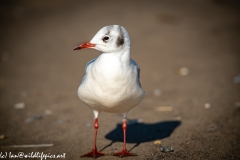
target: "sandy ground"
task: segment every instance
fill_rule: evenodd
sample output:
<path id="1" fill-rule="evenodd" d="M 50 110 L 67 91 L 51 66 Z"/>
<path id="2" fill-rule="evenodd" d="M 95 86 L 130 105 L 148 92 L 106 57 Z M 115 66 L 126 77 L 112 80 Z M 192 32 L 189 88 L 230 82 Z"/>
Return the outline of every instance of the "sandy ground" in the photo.
<path id="1" fill-rule="evenodd" d="M 141 69 L 141 84 L 147 95 L 143 101 L 127 115 L 130 120 L 143 120 L 128 126 L 127 148 L 139 156 L 133 157 L 127 157 L 123 159 L 162 159 L 166 160 L 183 159 L 206 159 L 211 160 L 240 159 L 240 50 L 240 24 L 239 17 L 240 3 L 236 0 L 204 0 L 192 1 L 188 0 L 176 1 L 171 0 L 153 1 L 69 1 L 65 0 L 57 1 L 32 1 L 24 0 L 22 1 L 1 1 L 0 14 L 1 21 L 0 30 L 1 39 L 0 50 L 0 89 L 1 93 L 0 110 L 0 153 L 28 154 L 32 152 L 42 152 L 46 154 L 60 154 L 67 153 L 65 159 L 72 160 L 82 159 L 79 156 L 91 150 L 93 139 L 93 113 L 77 96 L 77 89 L 83 76 L 86 63 L 99 55 L 99 51 L 91 50 L 75 51 L 71 50 L 78 44 L 90 40 L 101 27 L 112 24 L 120 24 L 128 30 L 132 41 L 132 57 L 139 65 Z M 97 159 L 119 159 L 109 155 L 122 149 L 121 115 L 105 113 L 101 113 L 99 120 L 100 124 L 97 143 L 98 149 L 108 155 Z M 9 145 L 22 145 L 24 144 L 54 144 L 54 146 L 48 147 L 27 148 L 9 147 Z M 173 147 L 174 152 L 162 153 L 160 148 L 166 146 Z M 21 109 L 16 109 L 16 103 L 20 103 Z M 155 140 L 160 140 L 161 144 L 154 144 Z"/>

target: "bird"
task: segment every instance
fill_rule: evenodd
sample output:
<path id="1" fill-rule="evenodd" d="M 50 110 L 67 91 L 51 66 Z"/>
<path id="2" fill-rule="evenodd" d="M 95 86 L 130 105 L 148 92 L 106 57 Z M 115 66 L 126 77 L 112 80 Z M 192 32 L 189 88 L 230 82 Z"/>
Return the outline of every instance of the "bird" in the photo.
<path id="1" fill-rule="evenodd" d="M 93 110 L 94 118 L 94 142 L 92 150 L 86 154 L 85 154 L 80 157 L 95 157 L 104 156 L 104 153 L 99 152 L 96 146 L 97 137 L 97 133 L 99 126 L 98 121 L 98 117 L 101 112 L 118 113 L 123 115 L 122 124 L 124 142 L 122 151 L 113 154 L 114 156 L 123 157 L 137 155 L 129 152 L 126 148 L 127 115 L 129 111 L 140 103 L 145 96 L 145 91 L 142 89 L 140 81 L 140 69 L 138 65 L 130 56 L 130 38 L 128 32 L 123 26 L 117 25 L 109 25 L 101 28 L 91 40 L 80 44 L 75 47 L 74 50 L 80 50 L 90 48 L 100 51 L 101 53 L 98 57 L 88 62 L 85 68 L 85 74 L 79 87 L 77 92 L 80 99 L 89 107 Z"/>

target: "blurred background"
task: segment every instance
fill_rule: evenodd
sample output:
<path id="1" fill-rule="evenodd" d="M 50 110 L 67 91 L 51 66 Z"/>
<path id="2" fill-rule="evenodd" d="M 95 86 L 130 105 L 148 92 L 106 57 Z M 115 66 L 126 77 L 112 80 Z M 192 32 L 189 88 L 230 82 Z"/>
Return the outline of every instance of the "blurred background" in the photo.
<path id="1" fill-rule="evenodd" d="M 84 69 L 87 62 L 99 55 L 98 51 L 93 50 L 73 51 L 75 46 L 92 38 L 98 30 L 107 25 L 118 24 L 124 26 L 129 32 L 132 44 L 131 57 L 137 62 L 141 69 L 141 84 L 146 93 L 146 97 L 137 107 L 130 111 L 128 118 L 133 122 L 129 127 L 134 126 L 138 132 L 131 130 L 133 136 L 128 139 L 127 147 L 139 156 L 125 159 L 240 159 L 240 152 L 240 45 L 240 2 L 236 0 L 186 0 L 116 1 L 104 0 L 100 1 L 62 0 L 43 1 L 20 0 L 1 0 L 0 5 L 0 99 L 0 150 L 16 153 L 21 151 L 25 153 L 40 152 L 55 154 L 66 153 L 66 159 L 79 159 L 79 156 L 90 150 L 93 142 L 93 117 L 92 110 L 82 103 L 77 96 L 77 90 L 84 74 Z M 107 136 L 116 132 L 122 136 L 118 126 L 121 122 L 121 115 L 105 113 L 101 113 L 99 121 L 100 125 L 98 135 L 97 147 L 104 152 L 109 154 L 122 150 L 122 139 L 118 140 L 117 136 Z M 14 147 L 10 145 L 24 145 L 27 144 L 50 144 L 55 145 L 50 147 Z M 161 152 L 160 148 L 165 146 L 173 147 L 174 152 L 168 153 Z M 142 137 L 134 141 L 134 134 L 142 133 Z M 98 159 L 114 159 L 114 157 L 105 156 Z M 109 146 L 112 141 L 117 141 Z"/>

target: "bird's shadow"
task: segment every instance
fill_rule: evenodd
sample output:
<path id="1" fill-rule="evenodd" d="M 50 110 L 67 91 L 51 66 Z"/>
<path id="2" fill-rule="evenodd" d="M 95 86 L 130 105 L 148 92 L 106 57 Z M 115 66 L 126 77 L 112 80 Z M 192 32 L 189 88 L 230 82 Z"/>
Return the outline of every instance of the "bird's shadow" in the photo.
<path id="1" fill-rule="evenodd" d="M 138 122 L 127 126 L 127 143 L 135 143 L 135 146 L 128 151 L 130 151 L 142 143 L 165 138 L 170 136 L 173 131 L 181 124 L 181 121 L 173 120 L 175 121 L 165 121 L 154 123 L 138 123 Z M 111 140 L 112 142 L 103 148 L 102 147 L 101 151 L 112 145 L 113 143 L 118 142 L 123 142 L 123 137 L 122 124 L 117 124 L 116 128 L 109 132 L 105 137 L 107 139 Z"/>

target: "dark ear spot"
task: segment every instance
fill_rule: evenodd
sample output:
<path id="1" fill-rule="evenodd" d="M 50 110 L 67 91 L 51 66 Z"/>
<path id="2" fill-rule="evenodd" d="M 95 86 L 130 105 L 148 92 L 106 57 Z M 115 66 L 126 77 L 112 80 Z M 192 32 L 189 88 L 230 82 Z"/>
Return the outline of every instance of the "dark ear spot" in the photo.
<path id="1" fill-rule="evenodd" d="M 119 33 L 119 35 L 116 42 L 117 47 L 119 47 L 123 45 L 124 43 L 124 37 L 123 32 L 120 26 L 118 27 Z"/>
<path id="2" fill-rule="evenodd" d="M 123 45 L 124 43 L 124 39 L 122 35 L 120 35 L 117 40 L 117 43 L 116 43 L 118 47 Z"/>

